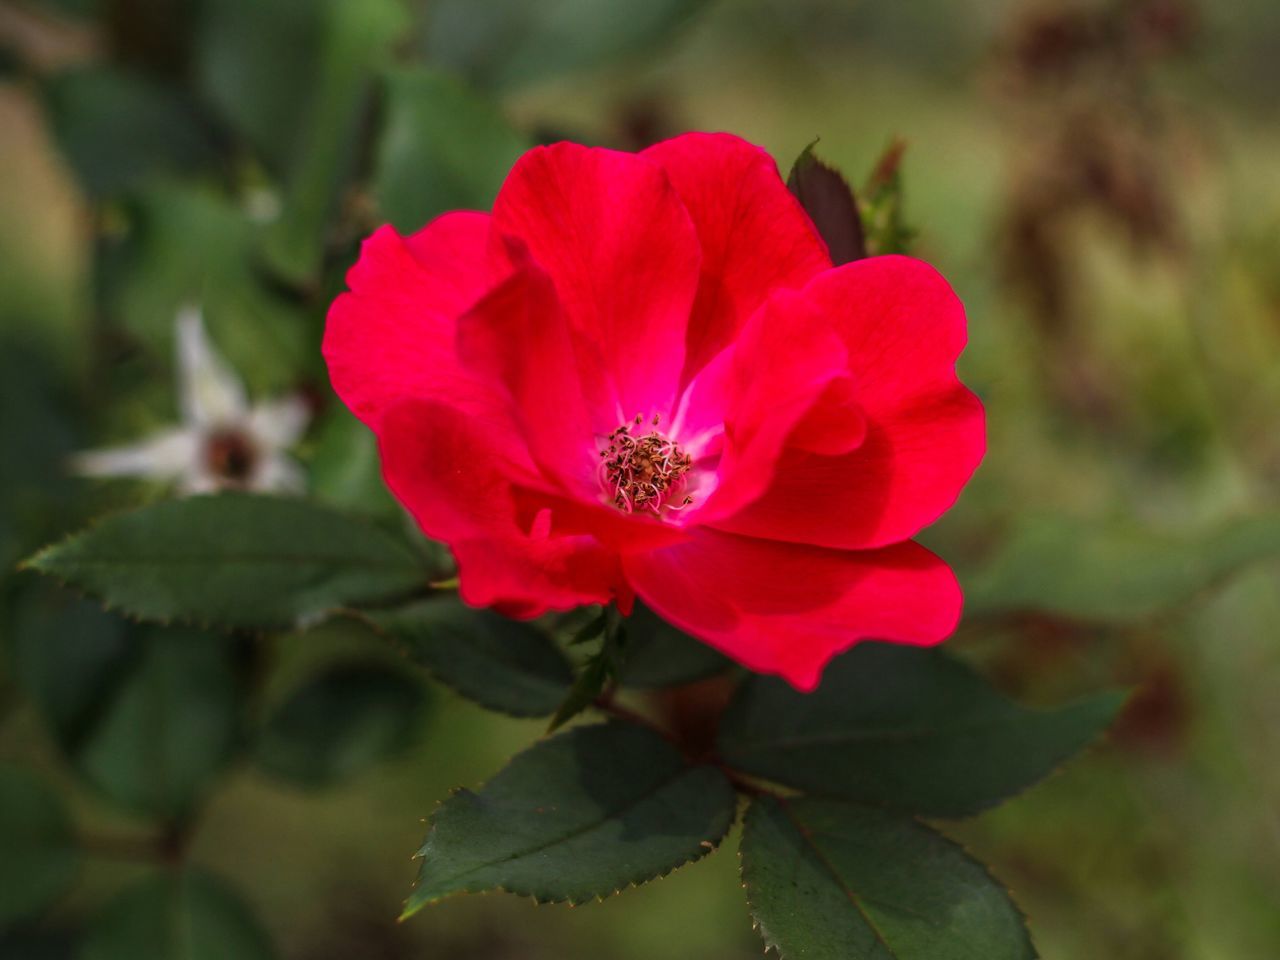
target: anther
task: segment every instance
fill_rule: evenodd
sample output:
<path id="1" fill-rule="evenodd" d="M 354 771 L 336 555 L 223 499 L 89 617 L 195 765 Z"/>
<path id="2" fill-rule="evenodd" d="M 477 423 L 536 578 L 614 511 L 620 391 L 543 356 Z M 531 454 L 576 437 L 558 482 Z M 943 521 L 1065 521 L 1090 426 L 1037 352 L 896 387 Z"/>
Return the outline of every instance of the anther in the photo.
<path id="1" fill-rule="evenodd" d="M 634 422 L 621 425 L 607 437 L 608 446 L 601 450 L 602 461 L 600 469 L 601 482 L 618 508 L 629 513 L 639 509 L 647 509 L 658 515 L 665 506 L 676 511 L 693 503 L 693 497 L 682 493 L 684 478 L 692 466 L 692 458 L 674 442 L 655 430 L 641 436 L 632 435 L 633 426 L 639 426 L 644 420 L 643 415 L 636 415 Z M 660 423 L 659 415 L 654 415 L 649 423 L 655 427 Z M 677 496 L 682 497 L 678 505 L 667 501 Z"/>

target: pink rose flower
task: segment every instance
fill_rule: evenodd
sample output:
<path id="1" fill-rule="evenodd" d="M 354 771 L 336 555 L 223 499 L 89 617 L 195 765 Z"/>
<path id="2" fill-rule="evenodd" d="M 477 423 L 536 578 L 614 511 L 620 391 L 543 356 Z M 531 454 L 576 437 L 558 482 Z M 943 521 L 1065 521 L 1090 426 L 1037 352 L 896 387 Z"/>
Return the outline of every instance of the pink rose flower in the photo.
<path id="1" fill-rule="evenodd" d="M 874 257 L 833 268 L 825 246 L 765 152 L 730 135 L 689 134 L 632 154 L 563 143 L 531 150 L 512 169 L 490 213 L 447 213 L 408 238 L 385 226 L 369 237 L 328 317 L 324 349 L 335 391 L 378 436 L 386 483 L 429 536 L 447 543 L 457 559 L 462 599 L 521 618 L 611 600 L 628 613 L 636 595 L 667 620 L 753 670 L 781 675 L 801 690 L 813 689 L 827 660 L 863 638 L 933 645 L 954 631 L 963 598 L 946 563 L 910 539 L 950 507 L 985 453 L 984 409 L 953 369 L 967 338 L 963 306 L 946 281 L 927 263 L 901 256 Z"/>

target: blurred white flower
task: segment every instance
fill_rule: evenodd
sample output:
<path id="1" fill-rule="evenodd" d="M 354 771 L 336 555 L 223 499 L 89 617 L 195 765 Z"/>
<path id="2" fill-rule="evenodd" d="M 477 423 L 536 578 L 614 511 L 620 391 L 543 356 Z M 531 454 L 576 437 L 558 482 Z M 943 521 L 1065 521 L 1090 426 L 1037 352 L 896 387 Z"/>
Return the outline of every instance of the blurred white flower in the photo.
<path id="1" fill-rule="evenodd" d="M 73 457 L 72 468 L 83 476 L 133 476 L 176 483 L 180 492 L 190 495 L 234 488 L 262 492 L 303 492 L 306 478 L 302 468 L 284 452 L 303 434 L 310 415 L 303 398 L 291 396 L 250 406 L 242 381 L 208 340 L 199 307 L 183 307 L 176 320 L 176 346 L 181 425 L 159 431 L 136 444 L 83 452 Z"/>

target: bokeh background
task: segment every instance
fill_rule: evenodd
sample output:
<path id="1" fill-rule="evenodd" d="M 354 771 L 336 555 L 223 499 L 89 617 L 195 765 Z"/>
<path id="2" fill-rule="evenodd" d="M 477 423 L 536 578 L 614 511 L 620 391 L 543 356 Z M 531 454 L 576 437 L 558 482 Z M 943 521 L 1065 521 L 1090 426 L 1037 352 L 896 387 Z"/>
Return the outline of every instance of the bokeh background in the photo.
<path id="1" fill-rule="evenodd" d="M 450 901 L 396 925 L 427 815 L 451 786 L 482 781 L 542 726 L 498 718 L 427 685 L 396 708 L 369 708 L 341 776 L 261 747 L 262 719 L 301 682 L 354 657 L 396 670 L 395 655 L 349 624 L 266 640 L 150 637 L 13 569 L 21 557 L 99 513 L 167 494 L 155 484 L 72 478 L 65 464 L 73 450 L 136 439 L 174 420 L 173 319 L 181 303 L 201 303 L 213 339 L 259 398 L 301 391 L 315 418 L 298 451 L 314 497 L 400 524 L 378 483 L 371 445 L 329 393 L 318 351 L 324 313 L 363 235 L 386 220 L 410 230 L 446 208 L 487 206 L 510 161 L 530 143 L 562 138 L 633 149 L 686 129 L 731 130 L 770 149 L 783 169 L 810 142 L 858 188 L 896 136 L 915 252 L 940 266 L 967 303 L 972 341 L 961 368 L 988 406 L 991 453 L 955 511 L 925 538 L 961 572 L 971 610 L 953 646 L 1025 701 L 1050 703 L 1105 686 L 1128 685 L 1135 693 L 1114 735 L 1046 784 L 956 831 L 1014 891 L 1046 958 L 1270 960 L 1280 955 L 1280 420 L 1280 7 L 1269 0 L 1104 0 L 1068 3 L 812 0 L 1 0 L 0 10 L 0 608 L 0 755 L 5 777 L 37 781 L 68 808 L 85 848 L 69 892 L 35 918 L 0 897 L 0 957 L 72 957 L 81 936 L 119 908 L 110 898 L 180 860 L 205 867 L 236 891 L 286 958 L 733 958 L 759 955 L 737 881 L 732 842 L 716 856 L 603 904 L 567 909 L 497 895 Z"/>

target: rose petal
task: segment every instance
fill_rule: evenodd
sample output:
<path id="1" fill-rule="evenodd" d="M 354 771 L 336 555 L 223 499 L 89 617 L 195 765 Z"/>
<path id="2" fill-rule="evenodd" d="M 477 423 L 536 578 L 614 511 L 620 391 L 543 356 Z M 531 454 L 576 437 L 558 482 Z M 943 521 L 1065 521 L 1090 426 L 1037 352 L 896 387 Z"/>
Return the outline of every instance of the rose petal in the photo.
<path id="1" fill-rule="evenodd" d="M 490 382 L 494 389 L 510 395 L 512 413 L 534 459 L 546 475 L 557 480 L 565 488 L 584 497 L 600 498 L 597 476 L 600 458 L 596 434 L 608 428 L 602 425 L 592 430 L 590 410 L 612 409 L 590 367 L 579 360 L 569 328 L 550 278 L 525 256 L 517 255 L 519 262 L 510 276 L 485 296 L 458 321 L 457 350 L 462 363 Z M 590 404 L 585 382 L 594 385 Z"/>
<path id="2" fill-rule="evenodd" d="M 430 282 L 435 309 L 442 313 L 456 316 L 471 307 L 480 296 L 492 286 L 498 266 L 486 255 L 491 231 L 491 219 L 488 214 L 468 211 L 445 213 L 405 240 L 406 246 Z M 364 279 L 357 276 L 353 284 Z"/>
<path id="3" fill-rule="evenodd" d="M 530 514 L 528 504 L 539 479 L 520 438 L 509 433 L 509 423 L 484 420 L 434 402 L 412 401 L 396 406 L 383 417 L 380 444 L 386 483 L 428 536 L 448 543 L 458 559 L 462 597 L 471 604 L 497 606 L 528 616 L 587 603 L 608 603 L 619 583 L 617 560 L 592 537 L 556 535 L 543 510 Z"/>
<path id="4" fill-rule="evenodd" d="M 867 432 L 867 419 L 858 401 L 857 390 L 851 377 L 841 376 L 831 381 L 787 439 L 788 448 L 831 456 L 847 453 L 863 443 Z"/>
<path id="5" fill-rule="evenodd" d="M 788 449 L 777 462 L 769 490 L 739 513 L 719 523 L 724 529 L 750 535 L 838 548 L 874 548 L 907 539 L 938 518 L 954 502 L 985 453 L 985 423 L 981 402 L 956 379 L 955 362 L 966 341 L 964 308 L 947 283 L 932 267 L 918 260 L 894 256 L 857 261 L 820 275 L 801 294 L 805 302 L 828 318 L 846 346 L 857 403 L 866 418 L 866 436 L 853 452 L 836 456 L 823 455 L 822 445 Z"/>
<path id="6" fill-rule="evenodd" d="M 623 556 L 624 573 L 640 598 L 663 617 L 755 671 L 780 675 L 803 692 L 816 687 L 824 664 L 859 640 L 874 639 L 921 645 L 937 644 L 951 634 L 958 622 L 962 601 L 959 585 L 945 563 L 912 541 L 873 551 L 837 551 L 698 530 L 686 543 L 657 551 Z"/>
<path id="7" fill-rule="evenodd" d="M 661 164 L 692 218 L 702 251 L 702 266 L 697 295 L 688 329 L 684 379 L 685 383 L 731 341 L 735 333 L 776 288 L 799 288 L 815 275 L 831 266 L 830 258 L 813 225 L 781 179 L 773 159 L 763 150 L 729 134 L 689 133 L 652 146 L 640 155 Z"/>
<path id="8" fill-rule="evenodd" d="M 500 394 L 458 363 L 455 345 L 456 314 L 451 312 L 484 292 L 474 288 L 463 294 L 452 278 L 442 279 L 437 271 L 425 269 L 405 240 L 391 226 L 383 226 L 364 242 L 359 260 L 347 276 L 351 292 L 340 295 L 329 310 L 322 349 L 334 389 L 353 413 L 376 431 L 380 417 L 393 405 L 408 399 L 441 398 L 460 408 L 492 411 L 503 402 Z M 429 236 L 438 231 L 445 235 L 465 234 L 474 245 L 469 253 L 479 261 L 489 255 L 471 214 L 467 214 L 465 229 L 458 231 L 452 215 L 443 216 L 414 238 L 420 250 L 430 248 Z"/>
<path id="9" fill-rule="evenodd" d="M 450 544 L 459 569 L 459 593 L 464 602 L 475 607 L 494 607 L 506 615 L 521 619 L 531 619 L 552 611 L 564 611 L 586 604 L 611 602 L 620 588 L 621 576 L 618 558 L 589 537 L 557 537 L 543 540 L 528 538 L 517 540 L 465 540 Z"/>
<path id="10" fill-rule="evenodd" d="M 504 233 L 521 238 L 536 262 L 552 277 L 572 327 L 596 345 L 621 405 L 615 425 L 633 416 L 668 415 L 674 403 L 685 353 L 684 342 L 688 316 L 696 291 L 700 257 L 697 239 L 688 215 L 659 166 L 631 154 L 563 143 L 528 151 L 513 168 L 495 202 L 493 221 Z"/>
<path id="11" fill-rule="evenodd" d="M 804 427 L 810 438 L 826 442 L 835 430 L 820 422 L 811 422 L 813 405 L 841 380 L 848 378 L 845 348 L 825 318 L 797 293 L 778 289 L 742 328 L 726 360 L 718 357 L 696 379 L 687 416 L 691 424 L 722 418 L 725 436 L 717 470 L 718 484 L 706 503 L 691 513 L 690 522 L 710 523 L 736 511 L 759 496 L 770 486 L 780 454 L 797 429 Z M 718 397 L 701 383 L 718 370 L 723 370 Z M 712 408 L 719 403 L 723 412 L 698 410 L 700 403 Z M 847 414 L 856 419 L 860 416 L 855 408 Z"/>

